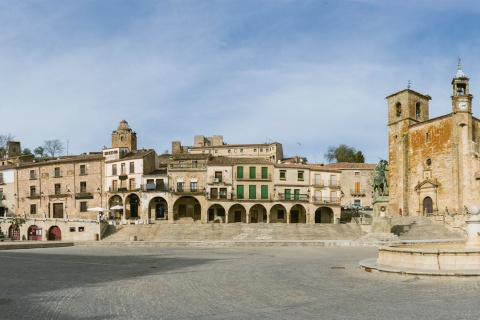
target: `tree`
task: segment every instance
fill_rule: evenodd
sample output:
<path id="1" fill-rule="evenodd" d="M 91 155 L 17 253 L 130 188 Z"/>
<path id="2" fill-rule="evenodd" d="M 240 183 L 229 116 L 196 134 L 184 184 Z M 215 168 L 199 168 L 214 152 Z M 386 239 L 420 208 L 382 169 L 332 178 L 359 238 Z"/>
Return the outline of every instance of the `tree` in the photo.
<path id="1" fill-rule="evenodd" d="M 28 148 L 24 148 L 22 152 L 22 155 L 31 155 L 32 153 L 30 149 Z"/>
<path id="2" fill-rule="evenodd" d="M 39 157 L 44 157 L 46 156 L 44 148 L 41 146 L 38 147 L 34 149 L 34 154 Z"/>
<path id="3" fill-rule="evenodd" d="M 63 152 L 64 148 L 63 144 L 60 140 L 56 139 L 54 140 L 45 140 L 43 145 L 41 147 L 43 148 L 44 154 L 44 155 L 48 155 L 52 157 L 59 155 Z"/>
<path id="4" fill-rule="evenodd" d="M 345 144 L 341 144 L 337 147 L 333 146 L 329 146 L 327 149 L 327 153 L 324 154 L 325 159 L 331 163 L 334 159 L 336 162 L 365 163 L 365 160 L 362 152 L 358 151 L 354 148 Z"/>
<path id="5" fill-rule="evenodd" d="M 7 135 L 0 135 L 0 158 L 4 158 L 6 157 L 7 147 L 8 142 L 12 141 L 16 138 L 10 134 L 5 134 Z"/>

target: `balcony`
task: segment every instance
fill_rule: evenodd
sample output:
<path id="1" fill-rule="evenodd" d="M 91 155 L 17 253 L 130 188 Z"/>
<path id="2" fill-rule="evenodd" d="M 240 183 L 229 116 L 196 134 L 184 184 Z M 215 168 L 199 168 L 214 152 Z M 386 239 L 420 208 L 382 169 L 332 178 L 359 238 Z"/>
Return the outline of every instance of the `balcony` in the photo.
<path id="1" fill-rule="evenodd" d="M 323 181 L 314 181 L 313 184 L 314 187 L 330 187 L 339 188 L 340 186 L 340 182 L 338 181 L 325 181 L 321 180 Z"/>
<path id="2" fill-rule="evenodd" d="M 316 196 L 312 197 L 312 202 L 315 204 L 340 204 L 340 197 L 314 197 Z"/>
<path id="3" fill-rule="evenodd" d="M 192 188 L 183 187 L 179 188 L 171 188 L 170 191 L 171 192 L 175 194 L 195 194 L 204 193 L 204 188 L 199 186 Z"/>
<path id="4" fill-rule="evenodd" d="M 238 176 L 238 174 L 235 175 L 236 180 L 258 180 L 269 181 L 273 178 L 271 178 L 271 174 L 267 174 L 267 175 L 259 173 L 252 176 L 251 175 L 247 173 L 242 176 Z"/>
<path id="5" fill-rule="evenodd" d="M 169 190 L 168 186 L 166 185 L 146 184 L 142 184 L 141 187 L 142 190 L 146 192 L 168 192 Z"/>
<path id="6" fill-rule="evenodd" d="M 41 197 L 41 194 L 39 192 L 33 191 L 31 191 L 26 194 L 27 199 L 28 198 L 33 199 L 37 199 Z"/>
<path id="7" fill-rule="evenodd" d="M 291 194 L 279 193 L 277 197 L 278 200 L 283 201 L 305 201 L 305 202 L 309 201 L 309 195 L 307 194 Z"/>
<path id="8" fill-rule="evenodd" d="M 219 194 L 207 194 L 206 198 L 209 200 L 218 200 L 223 201 L 232 200 L 234 199 L 234 195 L 230 194 L 221 195 Z"/>
<path id="9" fill-rule="evenodd" d="M 359 197 L 360 196 L 365 196 L 366 194 L 366 190 L 364 189 L 351 189 L 350 192 L 351 196 L 355 196 Z"/>
<path id="10" fill-rule="evenodd" d="M 135 186 L 127 187 L 123 186 L 119 187 L 115 187 L 111 186 L 113 187 L 109 187 L 109 192 L 124 192 L 135 191 L 139 191 L 141 190 L 140 187 Z"/>

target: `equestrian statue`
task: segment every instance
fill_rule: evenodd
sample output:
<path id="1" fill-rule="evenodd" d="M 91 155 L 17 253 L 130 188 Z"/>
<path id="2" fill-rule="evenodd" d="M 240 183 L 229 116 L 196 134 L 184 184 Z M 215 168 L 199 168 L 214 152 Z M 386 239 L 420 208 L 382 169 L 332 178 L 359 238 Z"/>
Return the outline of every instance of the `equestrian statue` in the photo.
<path id="1" fill-rule="evenodd" d="M 377 189 L 380 196 L 388 195 L 388 184 L 386 174 L 387 169 L 386 168 L 388 164 L 388 161 L 381 159 L 377 165 L 374 170 L 374 182 L 373 184 L 374 194 L 377 194 Z"/>

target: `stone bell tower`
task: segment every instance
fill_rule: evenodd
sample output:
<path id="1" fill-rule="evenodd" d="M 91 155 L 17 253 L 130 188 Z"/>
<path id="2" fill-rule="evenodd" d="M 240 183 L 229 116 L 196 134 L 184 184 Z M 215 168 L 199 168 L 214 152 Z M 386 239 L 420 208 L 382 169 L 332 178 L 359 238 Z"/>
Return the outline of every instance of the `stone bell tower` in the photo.
<path id="1" fill-rule="evenodd" d="M 409 132 L 411 126 L 425 121 L 429 120 L 429 101 L 432 97 L 417 92 L 410 89 L 410 84 L 408 84 L 407 89 L 398 92 L 386 97 L 388 104 L 388 124 L 389 168 L 388 172 L 389 190 L 389 204 L 388 211 L 394 215 L 405 215 L 409 213 L 408 203 L 410 186 L 411 181 L 409 181 L 410 147 Z"/>
<path id="2" fill-rule="evenodd" d="M 112 132 L 112 148 L 128 148 L 130 151 L 137 150 L 137 138 L 136 133 L 132 131 L 128 124 L 127 120 L 122 120 L 119 124 L 117 130 Z"/>

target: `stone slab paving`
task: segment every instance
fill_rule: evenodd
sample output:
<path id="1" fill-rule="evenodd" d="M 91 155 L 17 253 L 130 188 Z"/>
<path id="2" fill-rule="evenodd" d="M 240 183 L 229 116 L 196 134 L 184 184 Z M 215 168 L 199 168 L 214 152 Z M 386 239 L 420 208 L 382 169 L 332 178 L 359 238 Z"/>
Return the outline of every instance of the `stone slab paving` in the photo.
<path id="1" fill-rule="evenodd" d="M 212 247 L 73 246 L 69 247 L 22 249 L 0 251 L 0 319 L 476 319 L 480 318 L 479 296 L 480 279 L 459 279 L 445 280 L 381 275 L 364 272 L 359 266 L 359 260 L 377 257 L 377 249 L 372 247 Z"/>

